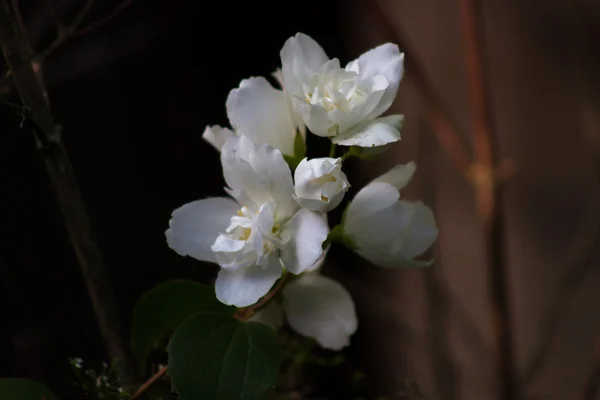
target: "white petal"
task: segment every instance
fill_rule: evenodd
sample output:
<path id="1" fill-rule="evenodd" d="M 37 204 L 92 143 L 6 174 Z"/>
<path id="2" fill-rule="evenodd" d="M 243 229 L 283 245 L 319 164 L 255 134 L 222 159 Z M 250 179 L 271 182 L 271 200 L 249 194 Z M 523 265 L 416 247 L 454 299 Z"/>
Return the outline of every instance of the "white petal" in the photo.
<path id="1" fill-rule="evenodd" d="M 378 182 L 371 182 L 358 192 L 350 203 L 347 210 L 344 222 L 344 229 L 346 233 L 353 236 L 360 235 L 366 225 L 370 225 L 372 216 L 376 213 L 392 206 L 399 200 L 400 194 L 396 188 L 386 183 Z"/>
<path id="2" fill-rule="evenodd" d="M 332 138 L 333 143 L 340 145 L 347 146 L 372 147 L 381 146 L 398 141 L 401 137 L 400 129 L 404 120 L 402 115 L 393 115 L 379 118 L 361 123 L 351 128 L 345 132 Z"/>
<path id="3" fill-rule="evenodd" d="M 377 266 L 390 268 L 425 267 L 432 263 L 425 261 L 416 261 L 412 259 L 422 254 L 433 244 L 437 237 L 437 229 L 432 211 L 421 202 L 414 202 L 398 201 L 392 206 L 382 210 L 370 216 L 369 223 L 364 223 L 362 229 L 353 233 L 351 237 L 359 247 L 356 252 Z"/>
<path id="4" fill-rule="evenodd" d="M 253 316 L 248 320 L 251 322 L 258 322 L 268 326 L 272 329 L 276 331 L 283 325 L 283 310 L 280 304 L 275 301 L 272 301 L 264 308 L 260 310 Z"/>
<path id="5" fill-rule="evenodd" d="M 414 162 L 410 162 L 406 164 L 400 164 L 395 166 L 386 173 L 374 180 L 376 182 L 387 183 L 395 187 L 399 190 L 403 189 L 409 183 L 413 176 L 416 170 L 416 165 Z"/>
<path id="6" fill-rule="evenodd" d="M 241 135 L 245 135 L 257 144 L 267 144 L 282 151 L 285 155 L 294 155 L 294 141 L 296 129 L 286 102 L 286 98 L 283 91 L 275 89 L 264 77 L 252 77 L 241 82 L 239 88 L 232 90 L 227 99 L 226 106 L 229 119 L 232 125 Z"/>
<path id="7" fill-rule="evenodd" d="M 326 240 L 329 230 L 326 218 L 321 214 L 304 209 L 300 209 L 283 228 L 282 234 L 290 237 L 289 241 L 282 249 L 281 257 L 285 268 L 293 274 L 299 274 L 313 267 L 324 255 L 322 244 Z"/>
<path id="8" fill-rule="evenodd" d="M 396 96 L 400 82 L 403 76 L 404 68 L 404 54 L 400 52 L 398 46 L 390 43 L 387 43 L 370 50 L 363 54 L 354 62 L 346 66 L 353 68 L 363 77 L 371 77 L 379 75 L 383 75 L 387 80 L 389 85 L 377 107 L 370 113 L 370 118 L 374 118 L 380 115 L 390 107 Z"/>
<path id="9" fill-rule="evenodd" d="M 233 199 L 218 197 L 220 198 L 211 198 L 195 201 L 184 205 L 173 212 L 169 228 L 165 233 L 168 245 L 179 254 L 183 256 L 188 255 L 202 261 L 216 262 L 211 246 L 219 234 L 225 230 L 229 224 L 232 217 L 240 207 Z"/>
<path id="10" fill-rule="evenodd" d="M 228 139 L 235 136 L 234 132 L 227 128 L 224 128 L 218 125 L 211 126 L 207 126 L 203 134 L 203 138 L 216 149 L 221 152 L 221 150 L 227 140 Z"/>
<path id="11" fill-rule="evenodd" d="M 310 131 L 317 136 L 328 137 L 334 136 L 337 132 L 333 127 L 334 123 L 330 118 L 325 108 L 320 105 L 312 105 L 301 98 L 296 97 L 292 98 L 294 107 Z"/>
<path id="12" fill-rule="evenodd" d="M 282 64 L 282 73 L 284 78 L 285 86 L 292 96 L 302 92 L 302 82 L 299 82 L 294 72 L 295 67 L 316 73 L 328 60 L 328 58 L 321 46 L 310 37 L 302 33 L 297 33 L 294 37 L 290 37 L 285 43 L 280 53 Z"/>
<path id="13" fill-rule="evenodd" d="M 291 171 L 281 152 L 268 146 L 264 145 L 258 148 L 256 152 L 252 154 L 250 162 L 257 175 L 262 181 L 264 191 L 268 193 L 273 200 L 277 207 L 277 218 L 281 219 L 290 218 L 298 207 L 293 199 L 294 189 Z M 266 200 L 261 203 L 266 203 Z"/>
<path id="14" fill-rule="evenodd" d="M 281 275 L 282 271 L 281 264 L 275 255 L 270 260 L 266 267 L 254 266 L 237 270 L 229 270 L 221 269 L 218 274 L 215 284 L 216 296 L 222 303 L 239 307 L 245 307 L 255 303 L 270 290 L 273 285 Z"/>
<path id="15" fill-rule="evenodd" d="M 247 207 L 253 207 L 254 212 L 258 211 L 257 207 L 265 203 L 274 202 L 277 207 L 277 219 L 285 219 L 291 217 L 298 206 L 293 199 L 294 187 L 291 172 L 280 151 L 267 145 L 255 146 L 244 135 L 228 141 L 224 147 L 221 158 L 225 180 L 232 190 L 231 194 Z"/>
<path id="16" fill-rule="evenodd" d="M 351 335 L 355 333 L 358 324 L 354 304 L 350 295 L 344 287 L 332 279 L 313 273 L 309 273 L 290 283 L 284 290 L 284 298 L 283 305 L 287 319 L 291 327 L 302 335 L 316 339 L 319 344 L 326 349 L 339 350 L 349 345 Z"/>
<path id="17" fill-rule="evenodd" d="M 424 253 L 427 249 L 431 247 L 437 238 L 438 234 L 438 230 L 432 210 L 421 201 L 414 203 L 414 213 L 403 242 L 403 246 L 400 254 L 406 258 L 414 258 Z M 400 203 L 407 203 L 401 200 Z"/>

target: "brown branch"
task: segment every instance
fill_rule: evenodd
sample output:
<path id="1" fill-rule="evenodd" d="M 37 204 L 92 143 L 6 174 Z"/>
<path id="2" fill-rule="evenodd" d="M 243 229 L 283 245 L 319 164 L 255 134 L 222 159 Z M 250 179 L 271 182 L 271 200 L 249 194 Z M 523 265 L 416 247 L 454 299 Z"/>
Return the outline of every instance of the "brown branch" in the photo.
<path id="1" fill-rule="evenodd" d="M 238 309 L 234 317 L 241 320 L 247 320 L 253 316 L 256 312 L 268 304 L 273 298 L 276 294 L 280 292 L 287 283 L 289 276 L 289 271 L 284 271 L 283 275 L 279 280 L 277 284 L 264 296 L 256 303 L 252 305 L 245 308 Z"/>
<path id="2" fill-rule="evenodd" d="M 107 15 L 104 17 L 81 28 L 82 23 L 87 17 L 96 0 L 86 0 L 86 4 L 84 6 L 76 16 L 71 24 L 67 27 L 61 26 L 59 24 L 57 37 L 55 40 L 48 48 L 35 57 L 39 63 L 45 59 L 57 49 L 70 39 L 82 37 L 102 27 L 120 15 L 121 12 L 134 2 L 131 0 L 122 0 L 120 4 Z"/>
<path id="3" fill-rule="evenodd" d="M 362 0 L 366 9 L 371 10 L 378 23 L 379 27 L 385 31 L 385 35 L 393 39 L 405 53 L 405 66 L 419 92 L 424 99 L 428 110 L 433 133 L 444 150 L 459 171 L 467 178 L 470 169 L 472 158 L 467 146 L 460 137 L 455 129 L 456 125 L 451 119 L 448 109 L 444 104 L 441 96 L 434 86 L 424 67 L 417 57 L 418 53 L 409 36 L 398 24 L 392 24 L 382 7 L 379 1 Z"/>
<path id="4" fill-rule="evenodd" d="M 498 182 L 495 174 L 496 156 L 494 149 L 492 126 L 489 114 L 483 67 L 483 60 L 480 39 L 481 33 L 478 29 L 478 20 L 475 0 L 458 0 L 460 12 L 468 80 L 468 90 L 473 120 L 474 146 L 477 170 L 481 173 L 475 175 L 479 178 L 473 181 L 480 217 L 483 224 L 487 260 L 489 287 L 491 299 L 493 330 L 498 379 L 501 386 L 500 398 L 504 400 L 518 400 L 520 396 L 515 366 L 509 298 L 508 299 L 509 288 L 507 268 L 504 253 L 504 235 Z"/>
<path id="5" fill-rule="evenodd" d="M 119 314 L 118 306 L 105 268 L 102 262 L 100 253 L 66 150 L 60 139 L 60 127 L 53 119 L 43 83 L 38 77 L 31 60 L 32 56 L 31 49 L 24 33 L 16 20 L 8 0 L 0 0 L 0 40 L 5 60 L 12 70 L 12 76 L 24 106 L 27 110 L 36 134 L 36 140 L 57 198 L 73 248 L 82 272 L 102 336 L 110 357 L 117 362 L 119 377 L 125 386 L 135 384 L 135 366 L 127 350 L 127 343 L 124 339 Z"/>
<path id="6" fill-rule="evenodd" d="M 139 387 L 137 391 L 132 395 L 131 399 L 134 400 L 138 398 L 150 388 L 155 382 L 161 378 L 168 372 L 168 368 L 167 366 L 163 366 L 162 368 L 143 384 Z"/>
<path id="7" fill-rule="evenodd" d="M 105 25 L 114 19 L 125 9 L 134 2 L 132 0 L 122 0 L 120 4 L 110 13 L 106 16 L 80 29 L 72 35 L 75 37 L 80 37 L 88 34 L 101 27 Z"/>

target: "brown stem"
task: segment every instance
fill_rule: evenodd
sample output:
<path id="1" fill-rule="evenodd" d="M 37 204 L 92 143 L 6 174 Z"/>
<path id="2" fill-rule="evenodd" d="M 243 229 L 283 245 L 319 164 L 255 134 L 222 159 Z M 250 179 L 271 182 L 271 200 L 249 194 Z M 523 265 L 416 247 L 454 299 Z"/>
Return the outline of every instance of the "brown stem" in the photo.
<path id="1" fill-rule="evenodd" d="M 234 317 L 241 320 L 247 320 L 253 316 L 256 312 L 268 304 L 273 298 L 276 294 L 280 292 L 287 283 L 289 276 L 289 271 L 284 271 L 283 275 L 279 280 L 277 284 L 264 296 L 256 303 L 252 305 L 245 308 L 238 309 Z"/>
<path id="2" fill-rule="evenodd" d="M 498 377 L 501 388 L 501 400 L 518 400 L 520 396 L 516 375 L 511 322 L 507 271 L 504 255 L 504 234 L 498 183 L 495 176 L 496 156 L 494 150 L 492 126 L 489 114 L 483 68 L 483 59 L 479 40 L 481 34 L 478 30 L 475 0 L 459 0 L 461 22 L 465 52 L 468 81 L 468 90 L 472 113 L 476 164 L 474 185 L 480 217 L 483 225 L 487 257 L 488 276 L 492 310 L 492 318 Z"/>
<path id="3" fill-rule="evenodd" d="M 88 15 L 96 0 L 87 0 L 85 5 L 78 13 L 71 24 L 67 28 L 59 26 L 57 37 L 53 43 L 36 57 L 37 61 L 41 62 L 67 41 L 72 38 L 82 37 L 102 27 L 117 17 L 125 9 L 133 3 L 133 0 L 122 0 L 120 4 L 107 15 L 104 17 L 83 27 L 80 27 Z"/>
<path id="4" fill-rule="evenodd" d="M 0 0 L 0 40 L 5 60 L 12 70 L 12 76 L 29 118 L 34 126 L 38 147 L 41 153 L 61 210 L 70 239 L 82 272 L 102 336 L 111 359 L 116 360 L 119 377 L 125 386 L 134 384 L 136 375 L 135 365 L 129 355 L 120 322 L 118 306 L 99 251 L 76 179 L 64 146 L 60 140 L 60 127 L 53 119 L 43 83 L 34 68 L 31 49 L 24 33 L 16 20 L 8 0 Z"/>
<path id="5" fill-rule="evenodd" d="M 260 309 L 268 304 L 273 299 L 275 295 L 281 291 L 286 284 L 289 276 L 288 271 L 284 271 L 282 276 L 274 287 L 256 303 L 247 307 L 238 309 L 234 317 L 240 320 L 245 321 L 249 319 Z M 137 398 L 149 389 L 152 385 L 154 383 L 167 372 L 168 368 L 165 366 L 143 384 L 132 396 L 132 400 Z"/>
<path id="6" fill-rule="evenodd" d="M 140 386 L 136 392 L 132 395 L 131 399 L 133 400 L 138 398 L 150 388 L 155 382 L 166 374 L 168 370 L 168 366 L 164 366 L 155 374 L 142 385 Z"/>

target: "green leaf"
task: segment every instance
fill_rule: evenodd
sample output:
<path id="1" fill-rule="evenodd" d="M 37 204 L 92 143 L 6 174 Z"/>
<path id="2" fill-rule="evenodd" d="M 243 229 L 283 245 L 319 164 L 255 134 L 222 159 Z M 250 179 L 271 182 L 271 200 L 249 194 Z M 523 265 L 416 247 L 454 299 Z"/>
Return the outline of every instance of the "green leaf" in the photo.
<path id="1" fill-rule="evenodd" d="M 196 282 L 181 280 L 175 280 L 160 284 L 141 297 L 133 311 L 132 337 L 132 348 L 140 369 L 144 371 L 147 359 L 152 351 L 162 345 L 171 333 L 188 317 L 200 311 L 212 311 L 228 315 L 233 315 L 235 311 L 234 307 L 227 306 L 221 303 L 216 299 L 213 288 Z"/>
<path id="2" fill-rule="evenodd" d="M 187 319 L 174 333 L 168 347 L 169 355 L 168 370 L 172 380 L 172 386 L 182 400 L 208 399 L 213 400 L 263 400 L 268 389 L 274 386 L 278 376 L 282 355 L 277 338 L 273 330 L 263 324 L 252 322 L 241 322 L 231 316 L 208 312 L 201 312 Z"/>
<path id="3" fill-rule="evenodd" d="M 29 400 L 58 400 L 58 397 L 53 393 L 44 385 L 38 382 L 26 379 L 16 378 L 6 378 L 4 379 L 0 379 L 0 399 Z"/>

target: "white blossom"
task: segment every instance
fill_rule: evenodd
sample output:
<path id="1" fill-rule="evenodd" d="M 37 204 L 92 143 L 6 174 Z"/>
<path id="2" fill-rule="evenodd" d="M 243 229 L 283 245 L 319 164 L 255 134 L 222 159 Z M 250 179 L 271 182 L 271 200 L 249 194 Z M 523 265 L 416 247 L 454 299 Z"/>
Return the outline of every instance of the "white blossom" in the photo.
<path id="1" fill-rule="evenodd" d="M 223 303 L 240 307 L 251 305 L 265 295 L 281 275 L 283 267 L 295 275 L 312 268 L 323 256 L 322 244 L 328 236 L 328 226 L 322 214 L 299 208 L 293 198 L 294 189 L 291 172 L 280 151 L 267 145 L 257 145 L 243 135 L 231 137 L 222 147 L 221 160 L 230 198 L 218 197 L 191 202 L 174 211 L 166 235 L 169 246 L 179 254 L 193 257 L 199 260 L 218 263 L 221 267 L 215 285 L 217 298 Z"/>
<path id="2" fill-rule="evenodd" d="M 353 301 L 347 290 L 338 282 L 317 272 L 304 274 L 299 278 L 288 284 L 283 291 L 284 298 L 283 307 L 286 318 L 290 326 L 297 332 L 304 336 L 314 338 L 324 349 L 339 350 L 350 344 L 350 336 L 354 334 L 357 328 L 358 324 Z"/>
<path id="3" fill-rule="evenodd" d="M 392 268 L 399 267 L 415 267 L 431 265 L 429 261 L 415 261 L 414 258 L 422 254 L 433 244 L 437 237 L 438 231 L 432 210 L 420 201 L 414 202 L 400 200 L 400 190 L 408 184 L 416 169 L 416 165 L 412 162 L 405 165 L 397 165 L 388 172 L 370 183 L 360 190 L 348 206 L 343 225 L 344 234 L 356 248 L 354 250 L 360 255 L 375 265 Z"/>
<path id="4" fill-rule="evenodd" d="M 227 114 L 233 130 L 216 125 L 207 127 L 203 135 L 204 139 L 220 151 L 226 140 L 235 135 L 244 135 L 257 144 L 267 144 L 286 155 L 295 156 L 294 145 L 297 133 L 304 135 L 305 129 L 299 118 L 293 114 L 293 109 L 284 91 L 275 88 L 263 77 L 253 77 L 242 80 L 238 88 L 231 90 L 226 101 Z"/>
<path id="5" fill-rule="evenodd" d="M 308 209 L 325 213 L 332 210 L 339 205 L 350 186 L 346 176 L 342 170 L 342 158 L 317 158 L 309 160 L 305 157 L 296 168 L 294 175 L 295 189 L 295 198 L 299 205 Z"/>
<path id="6" fill-rule="evenodd" d="M 283 325 L 283 315 L 293 330 L 305 337 L 314 338 L 321 347 L 332 350 L 340 350 L 350 344 L 350 338 L 356 331 L 358 324 L 354 304 L 349 292 L 338 282 L 317 272 L 303 273 L 299 278 L 288 284 L 283 290 L 283 305 L 273 301 L 253 316 L 250 321 L 263 323 L 276 331 Z"/>
<path id="7" fill-rule="evenodd" d="M 294 108 L 311 132 L 319 136 L 330 137 L 334 143 L 346 146 L 375 147 L 398 141 L 403 120 L 401 115 L 380 116 L 390 107 L 396 96 L 403 73 L 404 55 L 399 51 L 398 46 L 390 43 L 384 44 L 368 51 L 341 69 L 339 59 L 329 59 L 319 44 L 307 35 L 299 33 L 287 40 L 280 52 L 284 85 L 293 102 Z"/>

